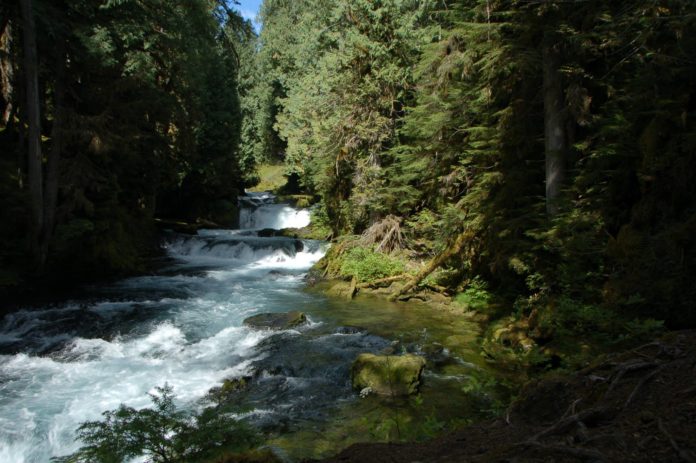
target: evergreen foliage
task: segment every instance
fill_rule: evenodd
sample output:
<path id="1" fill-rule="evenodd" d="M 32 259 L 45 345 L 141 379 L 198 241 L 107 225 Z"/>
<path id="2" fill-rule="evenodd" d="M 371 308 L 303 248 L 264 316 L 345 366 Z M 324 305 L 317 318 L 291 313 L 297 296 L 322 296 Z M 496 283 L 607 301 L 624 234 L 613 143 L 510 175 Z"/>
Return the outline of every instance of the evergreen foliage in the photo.
<path id="1" fill-rule="evenodd" d="M 78 430 L 78 436 L 84 445 L 72 455 L 52 459 L 57 463 L 119 463 L 143 456 L 152 463 L 175 463 L 209 461 L 225 452 L 236 451 L 246 451 L 258 444 L 258 439 L 252 430 L 213 408 L 207 408 L 199 413 L 187 413 L 177 409 L 174 403 L 175 396 L 171 387 L 166 386 L 157 388 L 157 394 L 150 395 L 154 408 L 135 409 L 122 404 L 118 409 L 104 412 L 102 421 L 90 421 L 82 423 Z"/>
<path id="2" fill-rule="evenodd" d="M 400 220 L 407 245 L 424 259 L 458 247 L 459 251 L 445 259 L 450 289 L 466 294 L 468 281 L 484 281 L 524 318 L 561 306 L 594 307 L 623 318 L 655 317 L 674 327 L 695 325 L 693 275 L 696 198 L 690 176 L 694 171 L 694 33 L 696 5 L 689 1 L 584 2 L 493 0 L 339 2 L 266 0 L 259 58 L 270 71 L 269 85 L 279 89 L 273 107 L 274 128 L 286 144 L 285 160 L 289 169 L 298 172 L 305 186 L 319 195 L 335 236 L 360 233 L 390 214 Z M 616 324 L 597 323 L 596 330 Z M 466 243 L 454 243 L 464 235 Z"/>
<path id="3" fill-rule="evenodd" d="M 22 278 L 53 274 L 68 278 L 105 275 L 137 269 L 142 255 L 151 247 L 154 236 L 153 217 L 160 216 L 190 220 L 205 219 L 232 226 L 236 220 L 236 194 L 253 180 L 254 160 L 239 148 L 245 108 L 239 100 L 250 74 L 242 72 L 241 58 L 250 63 L 256 41 L 250 25 L 222 1 L 202 0 L 174 2 L 160 0 L 134 1 L 24 0 L 35 23 L 39 97 L 30 103 L 24 100 L 27 70 L 22 63 L 23 20 L 18 4 L 4 2 L 0 14 L 2 97 L 0 104 L 0 150 L 3 194 L 0 200 L 0 257 L 8 282 L 20 283 Z M 39 112 L 43 158 L 37 168 L 27 168 L 27 117 L 30 106 Z M 43 184 L 43 197 L 27 193 L 28 185 Z M 43 221 L 28 221 L 28 210 L 39 210 Z"/>

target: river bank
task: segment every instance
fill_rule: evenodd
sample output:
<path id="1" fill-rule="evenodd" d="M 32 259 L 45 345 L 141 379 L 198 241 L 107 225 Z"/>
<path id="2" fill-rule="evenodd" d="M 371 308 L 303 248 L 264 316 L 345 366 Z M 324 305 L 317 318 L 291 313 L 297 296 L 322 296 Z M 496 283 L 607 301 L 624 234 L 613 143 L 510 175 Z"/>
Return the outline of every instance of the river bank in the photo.
<path id="1" fill-rule="evenodd" d="M 431 462 L 494 462 L 503 461 L 536 462 L 548 461 L 649 462 L 696 462 L 696 383 L 694 379 L 696 352 L 696 331 L 673 332 L 660 339 L 619 354 L 609 355 L 596 361 L 590 366 L 575 373 L 548 377 L 527 385 L 520 393 L 518 398 L 500 418 L 461 428 L 437 439 L 419 444 L 362 444 L 352 446 L 324 462 L 382 463 L 416 461 Z"/>

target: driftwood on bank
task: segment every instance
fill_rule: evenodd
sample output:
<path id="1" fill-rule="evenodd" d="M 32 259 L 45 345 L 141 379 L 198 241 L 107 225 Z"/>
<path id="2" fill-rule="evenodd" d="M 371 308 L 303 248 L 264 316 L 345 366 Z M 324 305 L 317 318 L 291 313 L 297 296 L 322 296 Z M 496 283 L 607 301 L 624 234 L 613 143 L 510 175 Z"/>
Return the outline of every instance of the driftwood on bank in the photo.
<path id="1" fill-rule="evenodd" d="M 467 242 L 471 239 L 473 235 L 469 230 L 458 235 L 454 242 L 450 246 L 437 256 L 430 261 L 428 265 L 424 268 L 410 281 L 401 288 L 390 295 L 389 300 L 393 301 L 398 299 L 405 294 L 410 291 L 429 275 L 433 272 L 453 256 L 459 253 Z"/>
<path id="2" fill-rule="evenodd" d="M 399 275 L 382 278 L 369 282 L 364 282 L 357 285 L 358 289 L 370 288 L 374 288 L 389 284 L 397 281 L 414 278 L 411 274 L 401 274 Z"/>

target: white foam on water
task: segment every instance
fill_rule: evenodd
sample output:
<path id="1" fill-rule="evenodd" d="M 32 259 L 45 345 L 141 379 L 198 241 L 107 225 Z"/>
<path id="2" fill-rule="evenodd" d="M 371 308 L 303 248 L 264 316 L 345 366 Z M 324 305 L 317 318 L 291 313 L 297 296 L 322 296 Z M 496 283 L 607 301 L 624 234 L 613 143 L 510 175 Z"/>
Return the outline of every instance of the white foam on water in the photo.
<path id="1" fill-rule="evenodd" d="M 156 326 L 147 335 L 130 339 L 119 337 L 112 340 L 76 338 L 66 349 L 50 358 L 20 354 L 0 357 L 0 375 L 4 380 L 1 389 L 3 399 L 0 403 L 0 458 L 2 462 L 48 461 L 51 456 L 62 455 L 75 450 L 78 444 L 74 442 L 74 431 L 82 421 L 98 419 L 102 411 L 115 408 L 122 403 L 138 408 L 150 405 L 147 393 L 166 383 L 172 386 L 179 402 L 187 403 L 202 397 L 213 386 L 227 377 L 248 374 L 248 367 L 253 355 L 253 347 L 268 334 L 241 327 L 228 327 L 209 337 L 196 342 L 188 342 L 182 330 L 167 321 Z"/>
<path id="2" fill-rule="evenodd" d="M 324 255 L 324 249 L 315 242 L 302 242 L 288 238 L 260 238 L 224 230 L 200 233 L 197 237 L 176 239 L 167 245 L 167 252 L 178 262 L 168 274 L 129 278 L 110 287 L 109 294 L 118 294 L 112 299 L 38 310 L 24 310 L 7 315 L 0 324 L 0 346 L 13 346 L 8 352 L 20 351 L 30 337 L 33 344 L 23 352 L 0 356 L 0 463 L 41 462 L 75 451 L 80 445 L 75 439 L 75 430 L 83 421 L 99 419 L 103 411 L 113 409 L 122 404 L 138 408 L 152 405 L 147 394 L 166 383 L 172 387 L 180 405 L 192 404 L 228 377 L 251 374 L 250 363 L 257 358 L 256 345 L 273 333 L 241 326 L 243 319 L 259 312 L 287 310 L 287 304 L 305 299 L 299 290 L 302 274 Z M 264 204 L 273 197 L 260 195 L 255 200 L 260 204 L 249 217 L 247 225 L 262 228 L 302 227 L 308 223 L 310 213 L 285 206 Z M 72 332 L 73 325 L 84 323 L 79 332 Z M 44 355 L 42 343 L 53 348 Z M 95 334 L 106 325 L 108 334 Z"/>
<path id="3" fill-rule="evenodd" d="M 251 208 L 242 208 L 240 211 L 240 229 L 267 229 L 302 228 L 310 225 L 310 213 L 308 209 L 296 209 L 287 205 L 279 204 L 269 204 Z"/>

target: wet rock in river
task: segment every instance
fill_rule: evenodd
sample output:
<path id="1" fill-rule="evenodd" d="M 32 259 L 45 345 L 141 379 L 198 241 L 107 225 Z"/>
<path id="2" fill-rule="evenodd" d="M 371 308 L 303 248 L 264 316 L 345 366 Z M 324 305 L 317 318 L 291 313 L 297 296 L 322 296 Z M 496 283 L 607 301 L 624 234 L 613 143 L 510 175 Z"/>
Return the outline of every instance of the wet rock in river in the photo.
<path id="1" fill-rule="evenodd" d="M 291 312 L 279 313 L 264 313 L 249 317 L 244 320 L 244 325 L 254 328 L 260 329 L 283 330 L 293 328 L 301 325 L 307 322 L 307 317 L 303 312 L 297 311 L 289 311 Z"/>
<path id="2" fill-rule="evenodd" d="M 336 328 L 335 327 L 334 334 L 352 335 L 355 334 L 361 334 L 367 331 L 363 328 L 355 326 L 340 326 Z"/>
<path id="3" fill-rule="evenodd" d="M 271 228 L 265 228 L 263 229 L 262 229 L 257 232 L 257 236 L 262 237 L 272 237 L 276 236 L 276 230 Z"/>
<path id="4" fill-rule="evenodd" d="M 430 364 L 436 366 L 442 366 L 451 363 L 456 363 L 456 360 L 450 355 L 450 351 L 441 344 L 436 342 L 434 342 L 425 344 L 419 348 L 419 353 L 422 353 Z"/>
<path id="5" fill-rule="evenodd" d="M 403 396 L 416 393 L 420 384 L 421 376 L 426 362 L 423 357 L 411 354 L 401 356 L 379 355 L 364 353 L 358 356 L 351 367 L 352 385 L 355 390 L 363 390 L 369 387 L 375 394 L 390 396 Z"/>
<path id="6" fill-rule="evenodd" d="M 219 404 L 224 403 L 229 400 L 232 396 L 244 391 L 248 388 L 252 380 L 252 376 L 241 376 L 243 377 L 229 378 L 224 380 L 221 386 L 211 388 L 208 393 L 208 399 Z"/>

